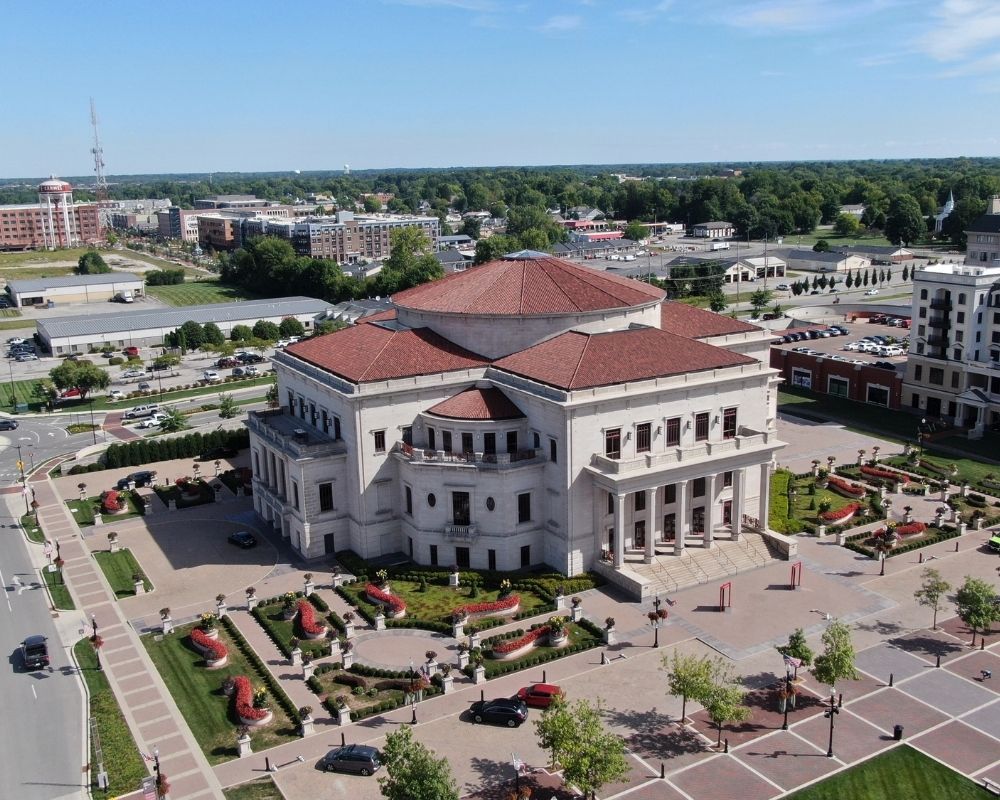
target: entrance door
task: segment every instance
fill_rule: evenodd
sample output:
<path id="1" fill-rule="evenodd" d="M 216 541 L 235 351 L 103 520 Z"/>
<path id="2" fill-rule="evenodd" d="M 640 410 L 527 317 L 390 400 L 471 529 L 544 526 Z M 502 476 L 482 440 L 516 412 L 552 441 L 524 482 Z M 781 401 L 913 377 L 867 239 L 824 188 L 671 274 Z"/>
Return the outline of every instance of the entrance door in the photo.
<path id="1" fill-rule="evenodd" d="M 676 515 L 673 513 L 664 514 L 663 521 L 663 535 L 664 541 L 670 541 L 674 540 L 676 531 Z"/>
<path id="2" fill-rule="evenodd" d="M 488 549 L 488 569 L 491 571 L 495 571 L 497 567 L 496 566 L 496 549 Z"/>
<path id="3" fill-rule="evenodd" d="M 941 400 L 940 398 L 928 396 L 926 408 L 926 412 L 928 416 L 938 418 L 941 416 Z"/>
<path id="4" fill-rule="evenodd" d="M 635 522 L 634 537 L 633 546 L 636 548 L 644 548 L 646 544 L 646 525 L 645 520 L 640 520 Z"/>
<path id="5" fill-rule="evenodd" d="M 455 547 L 455 564 L 462 569 L 468 569 L 470 566 L 470 549 L 467 547 Z"/>
<path id="6" fill-rule="evenodd" d="M 704 507 L 698 507 L 692 510 L 692 532 L 697 533 L 704 533 L 704 522 L 705 518 Z"/>
<path id="7" fill-rule="evenodd" d="M 723 524 L 728 525 L 732 524 L 732 500 L 726 500 L 723 504 Z"/>
<path id="8" fill-rule="evenodd" d="M 333 554 L 335 551 L 334 533 L 328 533 L 324 535 L 324 554 Z"/>
<path id="9" fill-rule="evenodd" d="M 609 553 L 613 553 L 615 548 L 615 531 L 614 527 L 609 527 L 607 533 L 607 549 Z"/>

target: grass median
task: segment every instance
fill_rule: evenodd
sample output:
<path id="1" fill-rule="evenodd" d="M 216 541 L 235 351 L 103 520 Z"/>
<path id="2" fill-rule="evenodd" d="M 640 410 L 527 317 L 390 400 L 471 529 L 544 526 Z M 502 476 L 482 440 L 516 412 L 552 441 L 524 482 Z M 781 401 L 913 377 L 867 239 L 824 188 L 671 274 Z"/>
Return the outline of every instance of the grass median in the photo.
<path id="1" fill-rule="evenodd" d="M 129 597 L 135 595 L 135 583 L 133 576 L 137 574 L 143 574 L 143 581 L 146 593 L 152 591 L 153 585 L 142 571 L 138 562 L 132 553 L 126 547 L 113 553 L 109 551 L 98 551 L 93 554 L 95 559 L 101 568 L 117 597 Z"/>
<path id="2" fill-rule="evenodd" d="M 54 607 L 59 610 L 73 610 L 76 608 L 65 582 L 64 575 L 58 570 L 49 571 L 48 567 L 42 567 L 41 572 L 42 576 L 48 588 Z"/>

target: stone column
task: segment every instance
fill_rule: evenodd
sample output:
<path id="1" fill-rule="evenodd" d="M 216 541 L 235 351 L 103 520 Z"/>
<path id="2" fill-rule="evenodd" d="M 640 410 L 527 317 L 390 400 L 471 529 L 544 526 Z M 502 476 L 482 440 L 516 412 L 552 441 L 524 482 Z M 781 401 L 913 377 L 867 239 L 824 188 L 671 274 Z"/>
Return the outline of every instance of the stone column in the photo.
<path id="1" fill-rule="evenodd" d="M 743 501 L 745 474 L 743 469 L 735 469 L 733 473 L 732 519 L 731 523 L 732 537 L 733 541 L 738 541 L 740 537 L 742 529 Z"/>
<path id="2" fill-rule="evenodd" d="M 758 517 L 762 531 L 766 531 L 768 526 L 769 500 L 771 466 L 769 461 L 760 465 L 760 489 L 758 509 Z"/>
<path id="3" fill-rule="evenodd" d="M 624 530 L 625 522 L 625 502 L 628 495 L 619 493 L 615 495 L 615 511 L 614 520 L 615 524 L 614 533 L 614 552 L 613 561 L 615 569 L 620 569 L 624 563 L 624 556 L 625 534 Z"/>
<path id="4" fill-rule="evenodd" d="M 706 549 L 711 549 L 714 539 L 714 521 L 715 492 L 716 474 L 710 474 L 705 477 L 706 493 L 704 511 L 704 523 L 703 546 Z"/>
<path id="5" fill-rule="evenodd" d="M 676 481 L 676 490 L 675 535 L 674 554 L 679 556 L 683 553 L 685 545 L 685 537 L 688 526 L 688 500 L 687 495 L 689 482 L 686 480 Z"/>
<path id="6" fill-rule="evenodd" d="M 653 562 L 655 554 L 655 544 L 656 538 L 655 521 L 660 515 L 658 499 L 659 494 L 657 486 L 646 490 L 646 496 L 647 519 L 646 530 L 644 563 L 649 564 Z"/>

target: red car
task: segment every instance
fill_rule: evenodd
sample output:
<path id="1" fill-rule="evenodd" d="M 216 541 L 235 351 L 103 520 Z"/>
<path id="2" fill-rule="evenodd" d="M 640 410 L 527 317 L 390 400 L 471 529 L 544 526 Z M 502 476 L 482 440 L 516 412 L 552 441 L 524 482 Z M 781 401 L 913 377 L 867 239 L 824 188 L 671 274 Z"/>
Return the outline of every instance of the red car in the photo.
<path id="1" fill-rule="evenodd" d="M 138 347 L 132 346 L 128 346 L 130 347 L 125 347 L 123 352 L 130 357 L 134 357 L 139 356 L 140 351 Z"/>
<path id="2" fill-rule="evenodd" d="M 546 708 L 552 703 L 555 698 L 563 696 L 563 692 L 559 686 L 551 684 L 541 683 L 537 683 L 520 689 L 517 694 L 516 697 L 524 702 L 528 707 Z"/>

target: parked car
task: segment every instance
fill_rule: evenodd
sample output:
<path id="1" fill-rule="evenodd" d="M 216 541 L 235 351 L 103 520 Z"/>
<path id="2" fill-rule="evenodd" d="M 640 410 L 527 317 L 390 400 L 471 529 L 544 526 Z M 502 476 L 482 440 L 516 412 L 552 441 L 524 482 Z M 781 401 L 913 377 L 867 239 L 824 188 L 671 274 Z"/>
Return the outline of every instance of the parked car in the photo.
<path id="1" fill-rule="evenodd" d="M 50 660 L 47 645 L 47 638 L 42 635 L 33 635 L 25 638 L 20 647 L 23 665 L 25 670 L 35 670 L 44 668 L 49 666 Z"/>
<path id="2" fill-rule="evenodd" d="M 152 485 L 155 481 L 157 475 L 156 471 L 145 470 L 132 473 L 118 481 L 116 485 L 116 490 L 126 490 L 131 482 L 137 487 Z"/>
<path id="3" fill-rule="evenodd" d="M 38 356 L 33 353 L 25 352 L 17 355 L 15 359 L 18 362 L 24 362 L 38 360 Z"/>
<path id="4" fill-rule="evenodd" d="M 234 448 L 221 446 L 205 452 L 199 456 L 199 460 L 204 461 L 209 461 L 232 458 L 237 456 L 239 451 Z"/>
<path id="5" fill-rule="evenodd" d="M 243 364 L 255 364 L 262 363 L 266 360 L 261 356 L 257 354 L 245 352 L 236 353 L 236 359 Z"/>
<path id="6" fill-rule="evenodd" d="M 865 296 L 874 296 L 879 294 L 879 290 L 875 288 L 865 291 Z"/>
<path id="7" fill-rule="evenodd" d="M 778 290 L 786 291 L 790 290 L 790 288 L 789 284 L 785 283 L 778 283 L 775 288 Z"/>
<path id="8" fill-rule="evenodd" d="M 849 342 L 844 345 L 842 349 L 846 351 L 856 352 L 861 349 L 861 343 L 856 341 L 852 342 Z"/>
<path id="9" fill-rule="evenodd" d="M 320 761 L 321 768 L 327 771 L 347 772 L 367 776 L 371 775 L 381 768 L 381 755 L 377 749 L 368 745 L 352 744 L 330 750 Z"/>
<path id="10" fill-rule="evenodd" d="M 522 688 L 517 692 L 516 699 L 523 701 L 528 707 L 547 708 L 557 698 L 562 697 L 564 693 L 561 688 L 557 685 L 545 683 L 537 683 Z"/>
<path id="11" fill-rule="evenodd" d="M 235 357 L 222 357 L 216 363 L 217 368 L 229 368 L 237 366 L 241 363 Z"/>
<path id="12" fill-rule="evenodd" d="M 6 344 L 11 345 L 17 345 L 26 343 L 27 341 L 26 339 L 18 337 L 11 337 L 6 340 Z"/>
<path id="13" fill-rule="evenodd" d="M 140 369 L 131 368 L 122 372 L 122 378 L 137 378 L 145 376 L 145 371 Z"/>
<path id="14" fill-rule="evenodd" d="M 140 382 L 137 386 L 137 391 L 151 391 L 151 384 L 147 382 Z"/>
<path id="15" fill-rule="evenodd" d="M 139 348 L 135 346 L 129 346 L 125 347 L 123 351 L 125 355 L 131 357 L 135 357 L 139 356 L 140 352 Z"/>
<path id="16" fill-rule="evenodd" d="M 119 390 L 111 390 L 108 395 L 108 400 L 116 401 L 125 399 L 125 396 L 123 392 Z"/>
<path id="17" fill-rule="evenodd" d="M 221 380 L 220 376 L 218 372 L 214 370 L 205 370 L 203 373 L 203 380 L 207 382 L 216 382 Z"/>
<path id="18" fill-rule="evenodd" d="M 518 727 L 526 721 L 528 713 L 527 706 L 524 701 L 517 698 L 499 698 L 491 700 L 475 701 L 469 710 L 474 723 L 485 723 Z"/>
<path id="19" fill-rule="evenodd" d="M 227 539 L 228 542 L 243 549 L 249 549 L 257 545 L 257 541 L 253 534 L 246 531 L 239 531 L 229 535 Z"/>
<path id="20" fill-rule="evenodd" d="M 158 404 L 146 404 L 134 407 L 123 414 L 123 419 L 136 419 L 152 415 L 159 410 Z"/>
<path id="21" fill-rule="evenodd" d="M 137 428 L 146 429 L 155 427 L 159 427 L 160 424 L 167 419 L 167 414 L 161 412 L 157 412 L 152 415 L 144 419 L 138 423 Z"/>
<path id="22" fill-rule="evenodd" d="M 0 430 L 15 430 L 18 428 L 19 424 L 17 420 L 10 419 L 4 418 L 0 418 Z"/>

